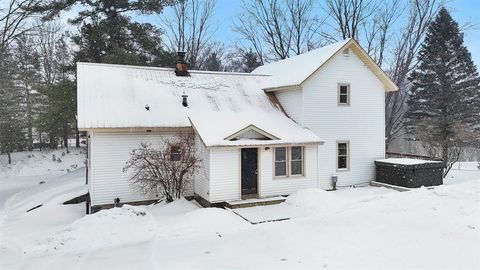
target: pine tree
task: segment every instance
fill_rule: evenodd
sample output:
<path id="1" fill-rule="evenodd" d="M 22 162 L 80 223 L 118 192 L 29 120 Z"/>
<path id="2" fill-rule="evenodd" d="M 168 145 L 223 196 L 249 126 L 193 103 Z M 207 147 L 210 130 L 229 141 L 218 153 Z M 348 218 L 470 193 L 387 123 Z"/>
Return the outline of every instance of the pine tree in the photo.
<path id="1" fill-rule="evenodd" d="M 222 66 L 222 62 L 217 55 L 217 53 L 213 52 L 206 58 L 204 65 L 205 66 L 205 70 L 212 71 L 221 71 L 223 67 Z"/>
<path id="2" fill-rule="evenodd" d="M 243 53 L 244 70 L 242 71 L 250 73 L 251 72 L 259 66 L 261 65 L 261 63 L 257 54 L 250 49 L 250 50 Z"/>
<path id="3" fill-rule="evenodd" d="M 25 138 L 22 122 L 21 95 L 18 88 L 15 85 L 13 77 L 10 71 L 13 70 L 13 65 L 11 59 L 6 52 L 0 58 L 0 153 L 6 153 L 8 156 L 8 162 L 11 163 L 11 156 L 10 154 L 16 150 L 22 150 Z"/>
<path id="4" fill-rule="evenodd" d="M 463 43 L 463 35 L 460 31 L 458 25 L 452 18 L 446 9 L 442 8 L 434 20 L 430 25 L 424 42 L 419 53 L 419 64 L 409 78 L 412 83 L 408 105 L 409 109 L 406 115 L 406 124 L 407 132 L 414 138 L 420 140 L 430 154 L 442 158 L 447 166 L 444 175 L 448 172 L 451 167 L 459 158 L 462 148 L 473 143 L 478 135 L 476 128 L 480 125 L 480 80 L 476 67 L 472 61 L 470 53 Z"/>
<path id="5" fill-rule="evenodd" d="M 27 129 L 27 148 L 32 151 L 33 147 L 33 124 L 35 119 L 38 114 L 38 88 L 41 77 L 39 56 L 35 47 L 35 42 L 31 36 L 32 35 L 23 34 L 16 39 L 14 51 L 14 57 L 16 65 L 14 69 L 13 69 L 16 85 L 20 91 L 21 97 L 21 103 L 17 104 L 23 109 L 24 118 L 24 122 Z"/>
<path id="6" fill-rule="evenodd" d="M 133 12 L 140 14 L 149 14 L 161 12 L 164 6 L 173 2 L 169 0 L 159 1 L 143 0 L 129 1 L 123 0 L 119 1 L 105 0 L 92 1 L 74 0 L 53 0 L 42 6 L 33 8 L 37 12 L 46 12 L 45 19 L 50 19 L 77 4 L 81 4 L 87 8 L 79 12 L 77 16 L 69 22 L 75 25 L 80 25 L 80 34 L 73 37 L 73 41 L 79 48 L 74 61 L 126 64 L 165 66 L 173 66 L 175 62 L 175 57 L 163 49 L 160 37 L 162 33 L 159 29 L 149 23 L 134 22 L 129 14 Z"/>

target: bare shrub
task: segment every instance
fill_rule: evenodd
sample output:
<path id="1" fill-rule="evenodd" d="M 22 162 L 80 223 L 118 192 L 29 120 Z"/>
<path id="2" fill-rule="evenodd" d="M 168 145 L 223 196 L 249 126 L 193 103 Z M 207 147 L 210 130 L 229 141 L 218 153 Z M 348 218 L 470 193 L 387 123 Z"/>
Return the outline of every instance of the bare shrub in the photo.
<path id="1" fill-rule="evenodd" d="M 151 143 L 142 143 L 138 149 L 133 149 L 124 171 L 133 170 L 133 174 L 131 178 L 132 185 L 139 191 L 145 194 L 159 194 L 165 197 L 166 201 L 170 202 L 181 197 L 188 183 L 192 181 L 201 161 L 196 155 L 195 138 L 193 133 L 180 133 L 171 139 L 164 139 L 160 147 L 156 147 Z"/>

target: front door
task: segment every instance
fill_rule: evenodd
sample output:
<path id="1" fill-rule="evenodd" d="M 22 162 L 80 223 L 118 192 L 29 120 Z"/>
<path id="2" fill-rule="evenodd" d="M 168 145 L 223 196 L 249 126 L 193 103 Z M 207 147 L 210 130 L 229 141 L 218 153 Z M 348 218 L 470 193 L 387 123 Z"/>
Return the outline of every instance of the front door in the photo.
<path id="1" fill-rule="evenodd" d="M 242 148 L 241 151 L 241 180 L 242 196 L 250 195 L 251 196 L 257 195 L 257 183 L 258 167 L 257 169 L 258 161 L 258 148 Z"/>

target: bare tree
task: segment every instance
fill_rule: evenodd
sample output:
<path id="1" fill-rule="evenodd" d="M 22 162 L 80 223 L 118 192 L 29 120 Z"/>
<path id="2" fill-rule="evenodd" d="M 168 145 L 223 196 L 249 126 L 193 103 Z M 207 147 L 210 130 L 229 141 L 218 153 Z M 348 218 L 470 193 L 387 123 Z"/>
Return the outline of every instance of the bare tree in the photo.
<path id="1" fill-rule="evenodd" d="M 181 51 L 186 52 L 186 59 L 192 68 L 198 68 L 202 66 L 205 56 L 202 55 L 207 48 L 210 41 L 216 30 L 212 26 L 212 17 L 216 4 L 216 0 L 180 0 L 171 9 L 172 14 L 167 13 L 160 18 L 167 29 L 167 36 L 170 42 L 169 46 L 171 51 Z"/>
<path id="2" fill-rule="evenodd" d="M 334 22 L 333 27 L 340 35 L 341 39 L 353 38 L 359 40 L 362 24 L 374 14 L 376 7 L 376 1 L 366 0 L 327 0 L 325 9 Z"/>
<path id="3" fill-rule="evenodd" d="M 362 42 L 367 52 L 379 66 L 382 66 L 385 58 L 388 53 L 387 49 L 390 45 L 390 41 L 394 35 L 393 27 L 398 18 L 402 16 L 405 6 L 402 6 L 400 0 L 393 0 L 382 2 L 376 7 L 376 10 L 372 16 L 371 20 L 367 20 L 362 23 L 363 27 L 364 38 Z"/>
<path id="4" fill-rule="evenodd" d="M 242 36 L 256 52 L 259 57 L 262 64 L 266 61 L 271 60 L 285 59 L 292 55 L 297 55 L 315 48 L 319 46 L 319 30 L 322 23 L 318 17 L 313 13 L 314 4 L 314 0 L 243 0 L 242 12 L 237 17 L 233 27 L 233 30 Z"/>
<path id="5" fill-rule="evenodd" d="M 435 126 L 431 125 L 431 123 L 425 121 L 419 123 L 416 128 L 416 136 L 415 140 L 420 142 L 420 143 L 430 157 L 438 158 L 444 161 L 445 168 L 443 174 L 445 178 L 455 163 L 458 162 L 462 153 L 469 143 L 475 140 L 476 134 L 466 125 L 462 123 L 458 123 L 454 125 L 455 133 L 447 142 L 447 145 L 442 144 L 441 140 L 438 140 L 435 130 Z"/>
<path id="6" fill-rule="evenodd" d="M 175 199 L 179 199 L 182 196 L 187 184 L 191 183 L 201 161 L 197 156 L 195 144 L 195 137 L 194 133 L 180 133 L 172 139 L 164 139 L 161 147 L 155 147 L 149 143 L 142 143 L 139 148 L 132 151 L 124 171 L 132 169 L 133 173 L 131 180 L 133 186 L 145 194 L 159 194 L 164 196 L 167 202 L 171 202 Z"/>
<path id="7" fill-rule="evenodd" d="M 388 68 L 389 75 L 399 88 L 397 92 L 391 92 L 387 93 L 385 101 L 386 105 L 385 120 L 386 118 L 386 145 L 388 149 L 392 142 L 397 138 L 403 134 L 404 121 L 403 117 L 406 111 L 406 101 L 408 97 L 408 90 L 410 86 L 407 79 L 409 74 L 415 67 L 417 63 L 416 58 L 429 25 L 439 9 L 440 6 L 437 0 L 410 0 L 408 8 L 409 12 L 407 25 L 400 30 L 400 35 L 394 47 L 391 63 Z"/>
<path id="8" fill-rule="evenodd" d="M 0 55 L 4 52 L 9 45 L 18 37 L 31 29 L 32 26 L 27 26 L 28 19 L 34 14 L 33 7 L 37 6 L 42 0 L 9 0 L 4 8 L 0 6 Z"/>

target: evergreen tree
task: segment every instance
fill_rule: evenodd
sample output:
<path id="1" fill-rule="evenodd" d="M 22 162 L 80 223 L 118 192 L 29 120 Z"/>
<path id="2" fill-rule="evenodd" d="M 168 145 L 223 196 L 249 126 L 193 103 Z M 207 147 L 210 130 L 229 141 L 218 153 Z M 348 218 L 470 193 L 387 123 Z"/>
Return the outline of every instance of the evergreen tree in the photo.
<path id="1" fill-rule="evenodd" d="M 221 71 L 222 69 L 222 64 L 221 59 L 218 58 L 217 53 L 213 52 L 206 58 L 204 65 L 205 66 L 205 70 L 214 71 Z"/>
<path id="2" fill-rule="evenodd" d="M 76 118 L 76 86 L 73 81 L 66 79 L 51 86 L 42 88 L 41 92 L 45 97 L 46 105 L 38 120 L 37 125 L 40 131 L 48 133 L 50 138 L 50 148 L 56 148 L 58 139 L 62 138 L 64 146 L 68 148 L 68 139 L 72 132 L 71 131 L 75 128 Z"/>
<path id="3" fill-rule="evenodd" d="M 0 153 L 6 153 L 8 156 L 8 162 L 11 163 L 11 158 L 10 154 L 16 150 L 22 150 L 25 138 L 22 122 L 21 95 L 19 94 L 19 90 L 15 85 L 13 77 L 10 71 L 13 70 L 13 65 L 11 59 L 6 52 L 0 57 Z"/>
<path id="4" fill-rule="evenodd" d="M 17 104 L 22 108 L 24 116 L 24 122 L 27 129 L 27 148 L 32 151 L 33 147 L 33 126 L 34 120 L 38 112 L 38 87 L 41 79 L 40 68 L 40 62 L 38 53 L 36 51 L 36 45 L 34 40 L 31 35 L 23 34 L 17 38 L 15 44 L 15 52 L 14 57 L 16 65 L 12 71 L 15 73 L 15 82 L 21 96 L 21 103 Z"/>
<path id="5" fill-rule="evenodd" d="M 161 1 L 143 0 L 132 1 L 124 0 L 115 1 L 110 0 L 85 1 L 81 0 L 53 0 L 40 7 L 35 7 L 36 12 L 47 12 L 46 19 L 52 18 L 61 12 L 69 9 L 77 3 L 86 6 L 85 10 L 80 11 L 74 19 L 70 20 L 71 24 L 80 25 L 80 34 L 73 37 L 73 41 L 79 48 L 75 61 L 127 64 L 165 66 L 173 66 L 175 62 L 175 56 L 163 50 L 160 37 L 162 32 L 152 24 L 133 22 L 128 13 L 135 12 L 142 14 L 160 13 L 164 6 L 173 1 L 165 0 Z"/>
<path id="6" fill-rule="evenodd" d="M 419 53 L 419 64 L 410 77 L 412 84 L 408 105 L 409 109 L 406 115 L 406 123 L 407 131 L 412 137 L 421 141 L 429 153 L 442 158 L 447 166 L 446 175 L 454 162 L 458 160 L 462 148 L 473 143 L 479 132 L 474 129 L 480 125 L 480 80 L 475 66 L 467 49 L 463 43 L 463 35 L 460 31 L 458 25 L 452 18 L 446 9 L 442 8 L 435 19 L 430 25 L 424 42 Z"/>
<path id="7" fill-rule="evenodd" d="M 250 73 L 251 72 L 259 66 L 261 65 L 261 63 L 257 54 L 250 49 L 250 50 L 243 53 L 244 70 L 242 71 Z"/>

